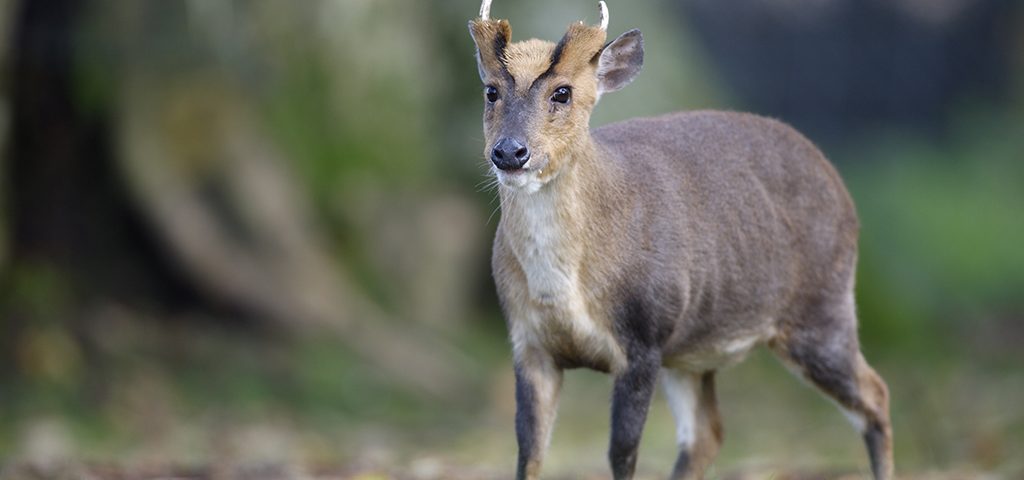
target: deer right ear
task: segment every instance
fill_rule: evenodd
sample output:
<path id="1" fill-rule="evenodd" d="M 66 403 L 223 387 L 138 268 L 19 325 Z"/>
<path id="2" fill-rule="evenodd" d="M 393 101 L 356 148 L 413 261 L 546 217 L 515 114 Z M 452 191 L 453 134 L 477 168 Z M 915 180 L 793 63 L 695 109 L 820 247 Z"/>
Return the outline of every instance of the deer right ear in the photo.
<path id="1" fill-rule="evenodd" d="M 640 71 L 643 64 L 643 40 L 641 32 L 637 28 L 624 33 L 608 44 L 599 55 L 597 70 L 598 86 L 598 95 L 618 90 L 631 83 Z"/>
<path id="2" fill-rule="evenodd" d="M 490 20 L 478 19 L 469 22 L 469 29 L 476 46 L 476 56 L 478 67 L 478 71 L 482 80 L 485 78 L 486 74 L 499 75 L 505 71 L 504 58 L 504 51 L 511 38 L 511 27 L 507 20 Z"/>

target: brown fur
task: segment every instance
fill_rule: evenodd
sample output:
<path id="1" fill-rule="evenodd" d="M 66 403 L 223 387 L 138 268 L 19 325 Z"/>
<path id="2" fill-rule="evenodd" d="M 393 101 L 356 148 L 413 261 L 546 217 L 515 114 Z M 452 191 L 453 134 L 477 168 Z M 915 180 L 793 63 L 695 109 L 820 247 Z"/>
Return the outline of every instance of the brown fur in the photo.
<path id="1" fill-rule="evenodd" d="M 477 48 L 478 59 L 487 71 L 498 71 L 503 67 L 502 50 L 496 46 L 508 45 L 511 38 L 511 26 L 507 20 L 474 20 L 469 23 L 470 32 L 477 45 L 482 47 Z"/>
<path id="2" fill-rule="evenodd" d="M 536 39 L 532 39 L 524 41 L 513 43 L 504 52 L 505 63 L 518 88 L 525 89 L 529 87 L 533 81 L 550 68 L 551 64 L 551 57 L 556 45 L 552 42 Z"/>
<path id="3" fill-rule="evenodd" d="M 556 73 L 564 75 L 572 75 L 595 66 L 596 57 L 601 51 L 607 38 L 607 32 L 597 27 L 586 25 L 582 23 L 573 23 L 568 26 L 567 31 L 560 42 L 563 47 L 561 58 L 556 67 Z"/>
<path id="4" fill-rule="evenodd" d="M 710 467 L 720 448 L 723 441 L 724 431 L 717 405 L 714 381 L 714 371 L 702 374 L 700 381 L 700 389 L 697 408 L 697 437 L 693 446 L 688 453 L 686 465 L 676 464 L 671 478 L 688 479 L 698 479 L 703 478 L 704 472 Z"/>
<path id="5" fill-rule="evenodd" d="M 533 153 L 522 172 L 502 173 L 502 216 L 494 243 L 493 272 L 510 331 L 522 403 L 516 426 L 520 445 L 520 478 L 536 478 L 551 429 L 562 368 L 587 367 L 614 373 L 617 395 L 633 388 L 619 383 L 641 381 L 645 397 L 651 373 L 646 359 L 656 354 L 657 364 L 700 379 L 695 410 L 697 434 L 692 445 L 684 446 L 673 478 L 700 478 L 717 453 L 723 435 L 714 393 L 713 372 L 736 361 L 757 344 L 766 344 L 866 425 L 864 433 L 877 479 L 892 477 L 891 436 L 886 385 L 860 356 L 852 296 L 858 224 L 853 204 L 834 168 L 810 142 L 785 124 L 753 115 L 707 111 L 632 120 L 589 131 L 589 115 L 602 90 L 618 89 L 598 76 L 626 54 L 603 56 L 604 31 L 574 23 L 558 45 L 536 40 L 504 45 L 495 37 L 511 33 L 505 21 L 475 21 L 470 24 L 479 52 L 482 81 L 498 89 L 501 99 L 485 107 L 484 123 L 487 151 L 510 130 L 523 137 Z M 646 404 L 617 396 L 613 403 L 612 463 L 616 478 L 631 478 Z M 572 101 L 565 106 L 550 101 L 551 92 L 562 85 L 572 87 Z M 625 64 L 624 70 L 632 76 L 639 66 Z"/>

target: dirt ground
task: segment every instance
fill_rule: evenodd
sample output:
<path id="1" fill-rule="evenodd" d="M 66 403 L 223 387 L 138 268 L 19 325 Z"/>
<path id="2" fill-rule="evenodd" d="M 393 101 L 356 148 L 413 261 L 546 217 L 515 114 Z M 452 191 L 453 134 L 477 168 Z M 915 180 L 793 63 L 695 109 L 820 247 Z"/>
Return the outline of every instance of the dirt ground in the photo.
<path id="1" fill-rule="evenodd" d="M 244 415 L 235 404 L 197 411 L 160 407 L 167 390 L 151 388 L 120 403 L 99 428 L 89 429 L 58 416 L 7 421 L 11 437 L 0 444 L 0 480 L 74 479 L 80 480 L 206 479 L 215 480 L 330 479 L 347 480 L 511 480 L 516 449 L 513 430 L 514 405 L 510 369 L 495 370 L 492 384 L 477 413 L 431 414 L 415 428 L 397 421 L 394 412 L 382 416 L 300 415 L 288 410 L 260 409 Z M 898 478 L 909 480 L 1024 480 L 1024 415 L 1019 400 L 1024 397 L 1024 377 L 1017 369 L 969 369 L 879 362 L 894 394 L 892 408 Z M 726 433 L 723 448 L 707 477 L 711 480 L 790 480 L 871 478 L 862 441 L 831 402 L 798 381 L 766 354 L 760 353 L 721 376 L 719 395 Z M 566 374 L 557 423 L 545 463 L 544 478 L 554 480 L 596 480 L 610 478 L 605 459 L 608 430 L 608 376 L 575 370 Z M 664 479 L 675 457 L 673 420 L 660 392 L 653 402 L 641 446 L 637 480 Z M 123 433 L 109 439 L 110 420 Z"/>
<path id="2" fill-rule="evenodd" d="M 232 468 L 183 468 L 150 466 L 130 469 L 98 465 L 65 465 L 35 466 L 24 464 L 9 466 L 0 475 L 5 480 L 75 479 L 82 480 L 221 480 L 245 479 L 250 480 L 498 480 L 512 479 L 512 474 L 442 464 L 435 462 L 425 461 L 404 469 L 376 468 L 321 468 L 305 469 L 293 466 L 275 464 L 236 466 Z M 770 469 L 762 471 L 738 471 L 708 476 L 713 480 L 853 480 L 869 478 L 865 473 L 829 471 L 789 471 Z M 934 472 L 900 475 L 901 480 L 962 480 L 1003 478 L 998 476 L 966 471 Z M 603 480 L 610 477 L 605 472 L 585 472 L 578 475 L 564 475 L 549 477 L 553 480 Z M 653 480 L 665 477 L 649 473 L 638 475 L 637 480 Z"/>

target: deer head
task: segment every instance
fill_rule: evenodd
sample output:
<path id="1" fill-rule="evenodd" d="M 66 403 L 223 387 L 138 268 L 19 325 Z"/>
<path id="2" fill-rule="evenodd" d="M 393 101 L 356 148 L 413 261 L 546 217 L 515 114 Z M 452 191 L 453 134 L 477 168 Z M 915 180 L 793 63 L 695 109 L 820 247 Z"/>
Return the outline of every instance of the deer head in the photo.
<path id="1" fill-rule="evenodd" d="M 589 121 L 591 112 L 602 94 L 620 89 L 632 81 L 640 70 L 643 62 L 643 40 L 639 30 L 630 30 L 606 45 L 608 10 L 604 1 L 600 2 L 600 25 L 586 25 L 582 22 L 572 23 L 558 44 L 535 39 L 512 43 L 509 21 L 490 19 L 490 0 L 483 0 L 479 18 L 469 22 L 469 30 L 476 44 L 478 68 L 484 87 L 484 108 L 485 156 L 491 160 L 493 170 L 502 185 L 531 192 L 537 190 L 571 165 L 575 158 L 590 151 Z"/>

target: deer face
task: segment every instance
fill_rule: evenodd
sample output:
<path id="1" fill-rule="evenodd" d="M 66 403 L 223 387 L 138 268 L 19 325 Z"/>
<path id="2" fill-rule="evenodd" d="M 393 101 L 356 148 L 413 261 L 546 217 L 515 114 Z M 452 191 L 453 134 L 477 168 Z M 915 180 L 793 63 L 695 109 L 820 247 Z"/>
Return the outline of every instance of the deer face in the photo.
<path id="1" fill-rule="evenodd" d="M 591 111 L 603 93 L 616 90 L 628 84 L 641 69 L 643 56 L 642 37 L 638 30 L 631 30 L 606 45 L 607 9 L 601 1 L 602 26 L 588 26 L 581 23 L 572 24 L 557 44 L 535 39 L 510 44 L 511 28 L 507 20 L 488 20 L 486 8 L 490 2 L 485 2 L 480 18 L 470 22 L 469 28 L 477 47 L 478 70 L 483 83 L 485 152 L 500 183 L 508 187 L 533 192 L 557 176 L 559 172 L 571 165 L 574 154 L 589 138 L 589 122 Z"/>

